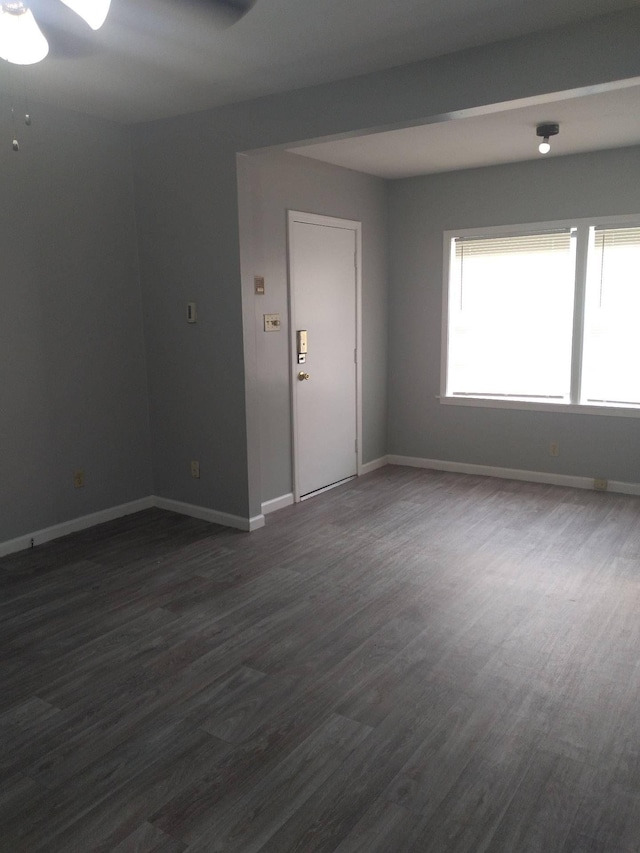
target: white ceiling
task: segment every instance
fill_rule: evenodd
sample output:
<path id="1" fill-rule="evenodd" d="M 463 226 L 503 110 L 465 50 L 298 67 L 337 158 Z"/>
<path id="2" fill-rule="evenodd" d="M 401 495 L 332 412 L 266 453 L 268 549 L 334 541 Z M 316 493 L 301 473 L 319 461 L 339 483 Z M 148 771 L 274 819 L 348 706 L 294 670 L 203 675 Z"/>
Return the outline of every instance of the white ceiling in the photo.
<path id="1" fill-rule="evenodd" d="M 344 167 L 391 179 L 540 158 L 536 128 L 540 123 L 557 122 L 560 126 L 560 134 L 551 140 L 552 149 L 547 158 L 582 152 L 640 144 L 640 77 L 604 92 L 568 97 L 561 94 L 545 98 L 543 103 L 502 105 L 490 114 L 459 118 L 446 117 L 441 121 L 425 125 L 290 148 L 295 153 Z"/>
<path id="2" fill-rule="evenodd" d="M 123 122 L 135 122 L 181 114 L 273 93 L 356 75 L 565 24 L 638 5 L 639 0 L 430 0 L 260 0 L 249 13 L 231 28 L 222 28 L 212 0 L 114 0 L 105 26 L 94 34 L 57 0 L 28 0 L 34 11 L 53 27 L 50 56 L 44 62 L 24 69 L 24 81 L 32 99 Z M 16 87 L 14 71 L 0 62 L 0 88 Z"/>

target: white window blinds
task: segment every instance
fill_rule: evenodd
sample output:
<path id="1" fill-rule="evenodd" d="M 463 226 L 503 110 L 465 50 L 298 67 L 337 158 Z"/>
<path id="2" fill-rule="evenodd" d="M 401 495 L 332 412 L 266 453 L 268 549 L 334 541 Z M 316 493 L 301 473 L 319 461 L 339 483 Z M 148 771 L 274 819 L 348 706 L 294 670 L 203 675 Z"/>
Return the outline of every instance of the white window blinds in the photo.
<path id="1" fill-rule="evenodd" d="M 582 400 L 587 403 L 640 405 L 640 227 L 614 228 L 595 227 L 591 230 L 583 347 Z"/>
<path id="2" fill-rule="evenodd" d="M 447 394 L 455 396 L 472 396 L 525 399 L 567 400 L 570 394 L 572 334 L 575 270 L 575 254 L 573 230 L 568 228 L 529 234 L 454 238 L 452 247 L 449 298 Z"/>

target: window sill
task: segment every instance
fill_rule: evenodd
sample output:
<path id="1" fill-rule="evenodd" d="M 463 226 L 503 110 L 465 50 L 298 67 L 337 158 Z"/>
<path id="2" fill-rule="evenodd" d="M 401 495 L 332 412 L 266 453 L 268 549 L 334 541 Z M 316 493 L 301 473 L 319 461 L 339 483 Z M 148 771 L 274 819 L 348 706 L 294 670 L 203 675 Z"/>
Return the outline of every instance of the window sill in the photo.
<path id="1" fill-rule="evenodd" d="M 562 401 L 550 402 L 539 400 L 507 400 L 495 398 L 446 396 L 436 395 L 441 404 L 447 405 L 528 411 L 553 412 L 573 414 L 592 415 L 615 417 L 640 418 L 640 408 L 611 405 L 575 404 L 567 403 Z"/>

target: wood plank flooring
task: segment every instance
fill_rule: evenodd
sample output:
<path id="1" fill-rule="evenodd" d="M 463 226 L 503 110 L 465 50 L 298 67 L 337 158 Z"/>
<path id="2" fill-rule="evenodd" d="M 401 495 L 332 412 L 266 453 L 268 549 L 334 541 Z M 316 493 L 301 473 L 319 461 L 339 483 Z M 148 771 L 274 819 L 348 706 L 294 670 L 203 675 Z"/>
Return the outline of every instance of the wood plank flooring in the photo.
<path id="1" fill-rule="evenodd" d="M 640 852 L 640 498 L 444 473 L 388 467 L 269 517 L 266 528 L 249 535 L 152 509 L 0 560 L 0 850 L 4 853 L 290 853 L 588 853 Z"/>

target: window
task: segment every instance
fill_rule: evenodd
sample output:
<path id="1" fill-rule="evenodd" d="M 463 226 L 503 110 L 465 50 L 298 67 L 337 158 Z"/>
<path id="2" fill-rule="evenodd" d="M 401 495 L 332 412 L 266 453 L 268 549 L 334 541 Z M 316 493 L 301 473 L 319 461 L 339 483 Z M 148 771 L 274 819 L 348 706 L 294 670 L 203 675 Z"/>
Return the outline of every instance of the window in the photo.
<path id="1" fill-rule="evenodd" d="M 600 404 L 622 404 L 640 406 L 640 228 L 607 228 L 595 227 L 590 236 L 590 255 L 585 316 L 582 389 L 584 402 Z"/>
<path id="2" fill-rule="evenodd" d="M 445 292 L 443 378 L 441 397 L 445 402 L 523 407 L 551 405 L 640 408 L 640 223 L 636 222 L 550 223 L 528 228 L 491 229 L 445 234 Z"/>

